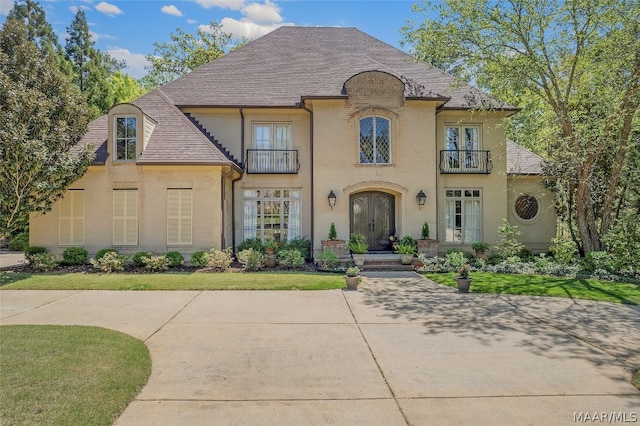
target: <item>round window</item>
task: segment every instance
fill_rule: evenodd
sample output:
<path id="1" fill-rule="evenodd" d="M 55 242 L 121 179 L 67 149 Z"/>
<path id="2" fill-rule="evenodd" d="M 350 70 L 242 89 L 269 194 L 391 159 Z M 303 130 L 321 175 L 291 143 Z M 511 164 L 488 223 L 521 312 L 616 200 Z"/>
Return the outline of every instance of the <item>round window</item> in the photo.
<path id="1" fill-rule="evenodd" d="M 515 207 L 515 212 L 521 219 L 526 220 L 530 220 L 536 217 L 539 211 L 539 204 L 537 199 L 532 195 L 522 195 L 516 200 Z"/>

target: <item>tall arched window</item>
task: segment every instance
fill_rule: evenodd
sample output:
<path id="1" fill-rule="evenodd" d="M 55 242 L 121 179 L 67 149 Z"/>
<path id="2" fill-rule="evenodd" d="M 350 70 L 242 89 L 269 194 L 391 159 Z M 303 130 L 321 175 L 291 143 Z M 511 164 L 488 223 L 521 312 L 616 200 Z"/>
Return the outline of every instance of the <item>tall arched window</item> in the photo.
<path id="1" fill-rule="evenodd" d="M 391 159 L 390 156 L 391 151 L 390 147 L 391 143 L 390 134 L 390 120 L 386 118 L 378 116 L 370 116 L 360 119 L 359 126 L 359 132 L 360 164 L 389 164 Z"/>

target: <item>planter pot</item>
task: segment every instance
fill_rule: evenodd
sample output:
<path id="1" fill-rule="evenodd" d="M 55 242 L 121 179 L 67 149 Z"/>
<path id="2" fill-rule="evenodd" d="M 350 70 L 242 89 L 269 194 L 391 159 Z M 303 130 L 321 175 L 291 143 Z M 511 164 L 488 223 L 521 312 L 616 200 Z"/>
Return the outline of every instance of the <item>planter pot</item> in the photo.
<path id="1" fill-rule="evenodd" d="M 353 253 L 352 256 L 354 262 L 356 266 L 360 267 L 364 266 L 365 260 L 365 254 L 359 254 Z"/>
<path id="2" fill-rule="evenodd" d="M 401 264 L 406 265 L 410 265 L 412 262 L 413 258 L 413 254 L 400 254 L 400 256 Z"/>
<path id="3" fill-rule="evenodd" d="M 476 256 L 477 257 L 482 259 L 486 261 L 488 258 L 488 257 L 485 252 L 485 250 L 475 250 Z"/>
<path id="4" fill-rule="evenodd" d="M 349 253 L 346 242 L 345 240 L 322 240 L 321 243 L 323 252 L 327 251 L 331 251 L 335 253 L 339 258 L 349 258 Z"/>
<path id="5" fill-rule="evenodd" d="M 264 263 L 267 268 L 271 268 L 275 267 L 277 263 L 277 259 L 275 254 L 267 254 L 265 258 L 265 259 Z"/>
<path id="6" fill-rule="evenodd" d="M 346 284 L 348 289 L 355 290 L 357 290 L 360 278 L 361 277 L 357 276 L 353 277 L 345 276 Z"/>
<path id="7" fill-rule="evenodd" d="M 470 288 L 470 286 L 472 279 L 470 278 L 466 278 L 456 277 L 457 286 L 458 286 L 459 293 L 468 293 Z"/>

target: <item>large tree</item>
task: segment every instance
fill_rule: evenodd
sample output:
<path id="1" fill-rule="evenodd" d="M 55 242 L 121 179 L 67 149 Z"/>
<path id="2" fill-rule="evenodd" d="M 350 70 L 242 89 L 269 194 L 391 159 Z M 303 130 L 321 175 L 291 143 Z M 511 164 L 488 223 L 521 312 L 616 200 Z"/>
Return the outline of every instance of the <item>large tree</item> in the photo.
<path id="1" fill-rule="evenodd" d="M 27 33 L 27 39 L 33 42 L 44 55 L 55 57 L 61 70 L 67 75 L 71 75 L 71 69 L 70 64 L 66 61 L 64 51 L 60 44 L 57 36 L 52 27 L 47 21 L 45 12 L 38 2 L 33 0 L 17 0 L 9 13 L 7 19 L 17 19 L 22 21 L 25 25 Z"/>
<path id="2" fill-rule="evenodd" d="M 224 32 L 220 24 L 212 21 L 209 26 L 209 31 L 198 28 L 196 35 L 190 34 L 179 28 L 170 37 L 172 41 L 162 43 L 154 42 L 154 53 L 145 56 L 149 62 L 148 73 L 141 81 L 149 90 L 163 85 L 223 55 L 231 42 L 231 35 Z"/>
<path id="3" fill-rule="evenodd" d="M 411 44 L 419 58 L 477 85 L 508 102 L 525 105 L 524 111 L 515 117 L 509 130 L 542 152 L 548 163 L 548 173 L 554 177 L 554 188 L 558 193 L 558 200 L 583 253 L 600 250 L 604 247 L 602 238 L 608 233 L 616 221 L 629 212 L 630 189 L 639 187 L 638 174 L 632 171 L 637 160 L 630 153 L 638 150 L 640 129 L 638 113 L 640 101 L 640 8 L 636 0 L 442 0 L 413 6 L 416 11 L 426 16 L 419 24 L 410 24 L 403 29 L 407 42 Z"/>
<path id="4" fill-rule="evenodd" d="M 93 158 L 93 147 L 76 150 L 72 150 L 86 131 L 89 115 L 84 99 L 78 90 L 56 66 L 56 59 L 50 55 L 44 55 L 28 37 L 27 29 L 21 20 L 8 18 L 0 31 L 0 159 L 0 234 L 10 235 L 28 224 L 29 213 L 47 211 L 73 181 L 84 174 Z"/>
<path id="5" fill-rule="evenodd" d="M 112 58 L 108 53 L 100 51 L 94 47 L 95 43 L 92 39 L 84 11 L 79 8 L 71 24 L 67 29 L 68 34 L 65 47 L 67 60 L 72 64 L 73 74 L 73 81 L 85 96 L 94 117 L 105 113 L 114 105 L 114 95 L 108 80 L 109 76 L 124 67 L 125 63 Z"/>

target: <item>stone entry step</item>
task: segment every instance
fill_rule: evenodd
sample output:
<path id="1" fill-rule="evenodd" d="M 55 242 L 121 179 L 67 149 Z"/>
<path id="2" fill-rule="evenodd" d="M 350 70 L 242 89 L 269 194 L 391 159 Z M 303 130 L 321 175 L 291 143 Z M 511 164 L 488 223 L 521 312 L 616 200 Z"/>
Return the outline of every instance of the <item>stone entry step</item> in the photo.
<path id="1" fill-rule="evenodd" d="M 414 267 L 413 265 L 401 265 L 400 254 L 390 253 L 367 253 L 365 256 L 365 263 L 362 269 L 364 271 L 413 271 Z"/>

